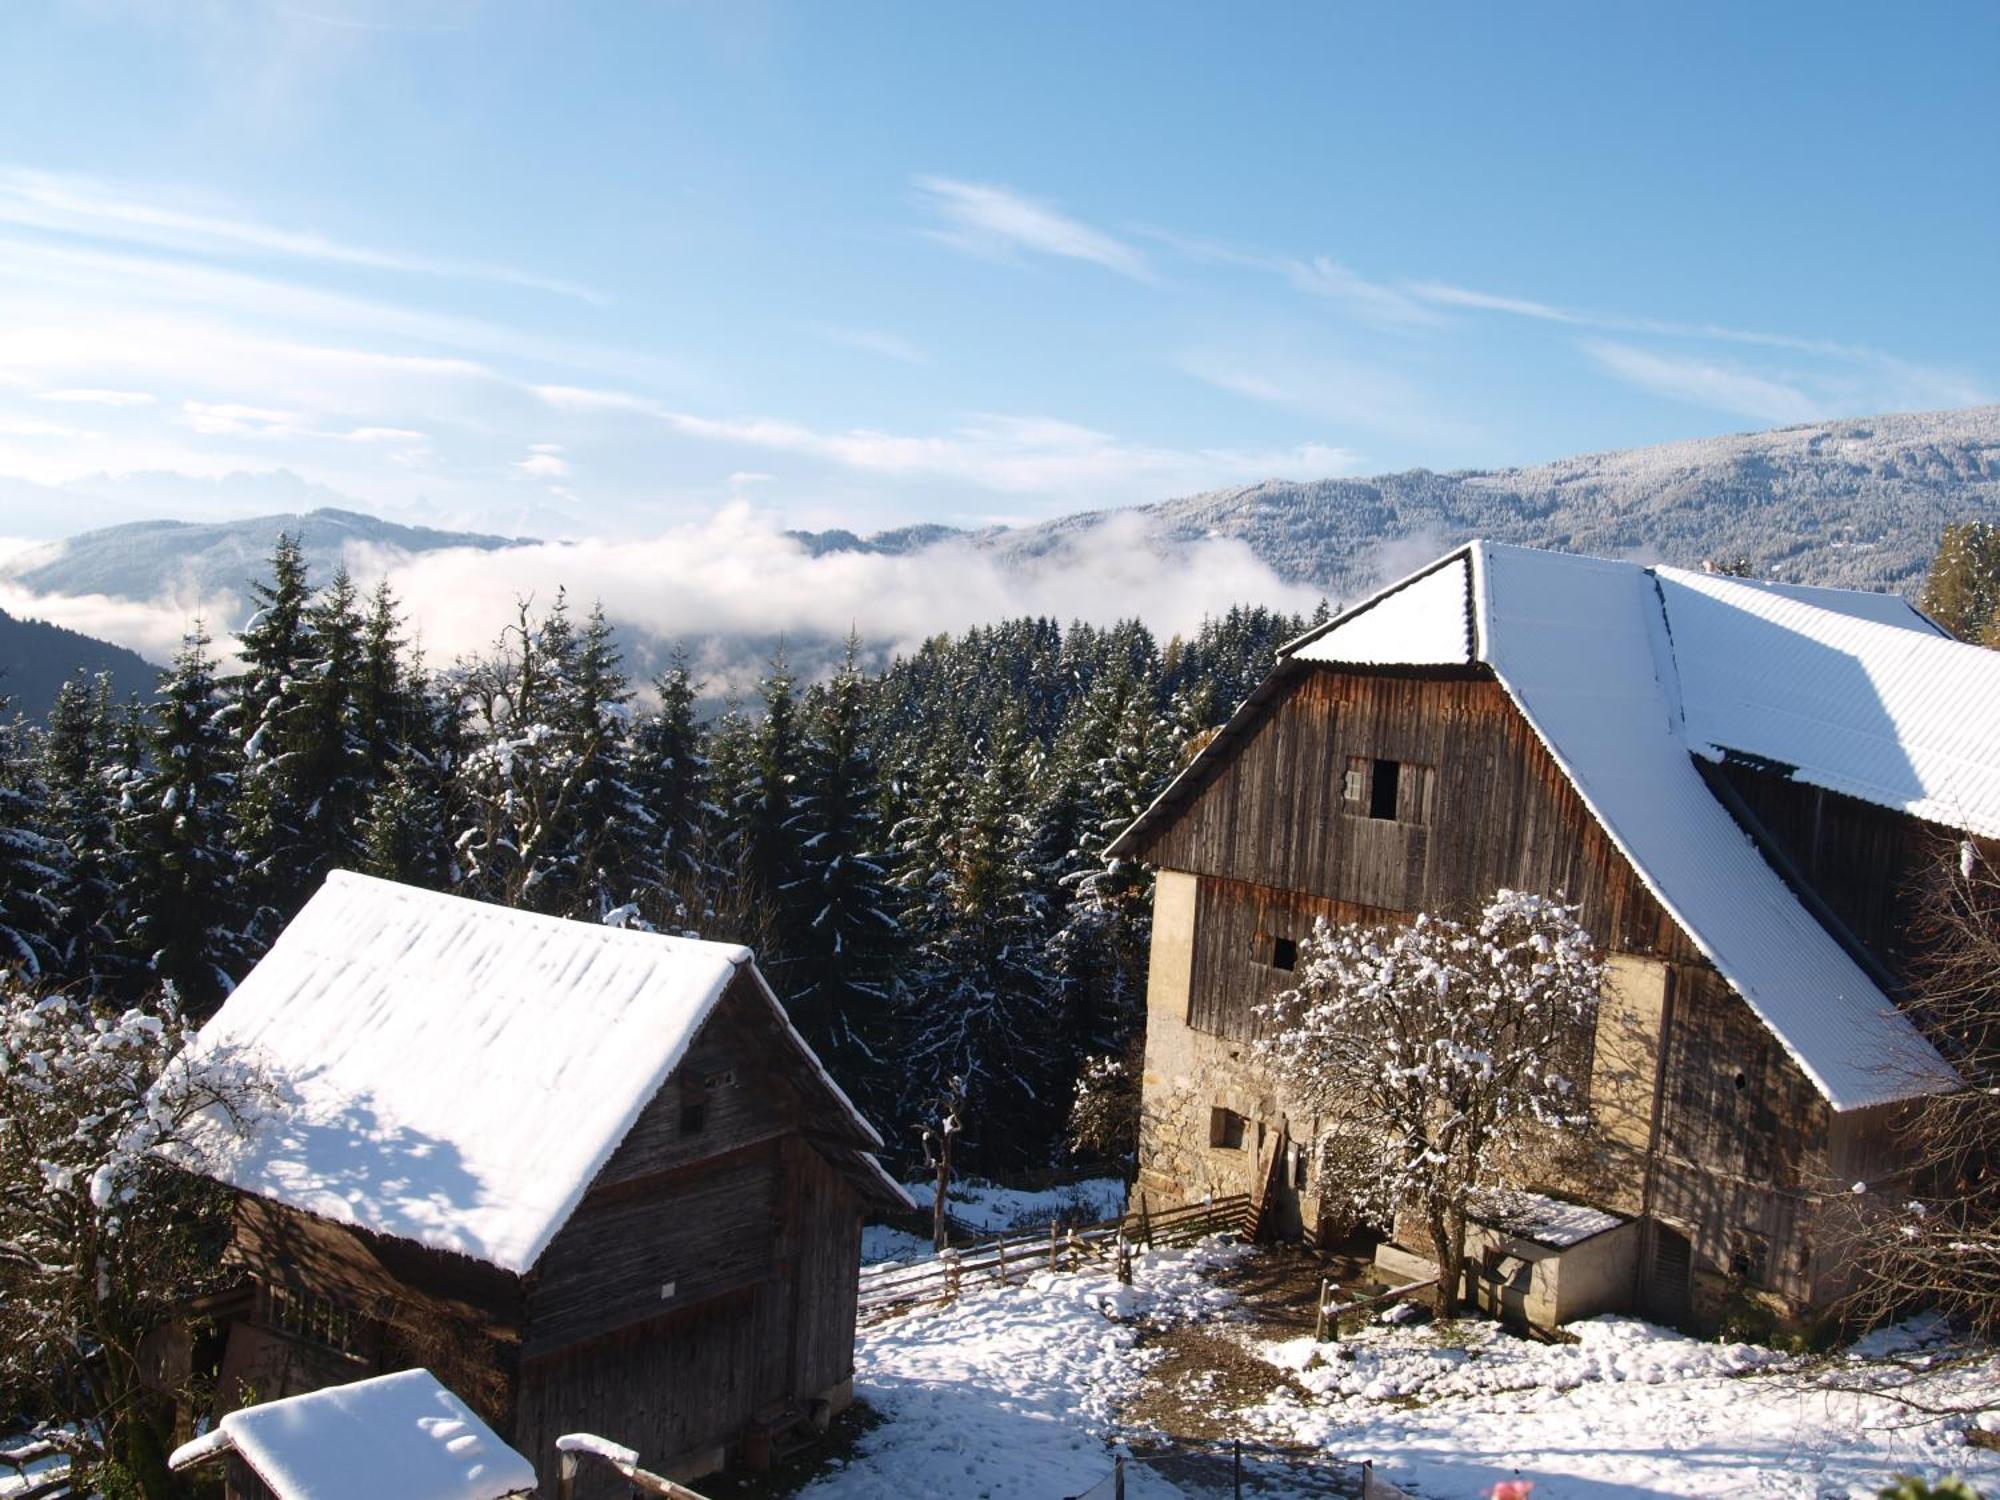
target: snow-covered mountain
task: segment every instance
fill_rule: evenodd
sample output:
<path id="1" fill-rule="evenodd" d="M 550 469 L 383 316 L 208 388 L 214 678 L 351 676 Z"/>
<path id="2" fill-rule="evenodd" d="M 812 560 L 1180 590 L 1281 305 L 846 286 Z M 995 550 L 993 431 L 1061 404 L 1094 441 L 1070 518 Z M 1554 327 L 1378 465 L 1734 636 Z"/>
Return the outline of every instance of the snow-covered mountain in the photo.
<path id="1" fill-rule="evenodd" d="M 1707 559 L 1747 559 L 1761 577 L 1908 591 L 1919 583 L 1946 521 L 2000 518 L 2000 404 L 1963 410 L 1838 421 L 1571 458 L 1531 467 L 1440 474 L 1428 471 L 1300 484 L 1275 480 L 1140 507 L 1158 546 L 1168 548 L 1207 536 L 1239 537 L 1282 576 L 1346 595 L 1469 537 L 1691 565 Z M 1083 536 L 1117 513 L 1099 510 L 983 538 L 1012 556 L 1033 557 Z"/>
<path id="2" fill-rule="evenodd" d="M 518 544 L 519 539 L 398 524 L 351 510 L 323 507 L 296 513 L 262 515 L 242 520 L 195 523 L 169 520 L 137 521 L 92 531 L 16 553 L 0 565 L 0 579 L 35 594 L 100 595 L 141 601 L 167 597 L 194 602 L 248 598 L 248 582 L 265 575 L 272 548 L 281 532 L 299 538 L 313 577 L 324 581 L 358 544 L 411 554 L 447 548 L 494 549 Z"/>

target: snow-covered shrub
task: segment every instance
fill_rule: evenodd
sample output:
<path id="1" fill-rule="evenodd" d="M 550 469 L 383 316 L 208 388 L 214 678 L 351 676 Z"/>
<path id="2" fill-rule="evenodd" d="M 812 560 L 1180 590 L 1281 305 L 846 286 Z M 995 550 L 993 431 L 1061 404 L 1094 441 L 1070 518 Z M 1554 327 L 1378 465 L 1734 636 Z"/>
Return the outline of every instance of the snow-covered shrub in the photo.
<path id="1" fill-rule="evenodd" d="M 83 1467 L 117 1472 L 142 1494 L 168 1494 L 164 1458 L 171 1434 L 171 1390 L 163 1389 L 151 1338 L 171 1320 L 182 1298 L 215 1283 L 227 1224 L 227 1195 L 212 1183 L 165 1162 L 194 1114 L 215 1107 L 243 1119 L 256 1095 L 248 1071 L 228 1063 L 190 1065 L 183 1051 L 191 1035 L 170 999 L 150 1008 L 100 1013 L 76 998 L 0 990 L 0 1391 L 50 1425 L 52 1435 Z"/>
<path id="2" fill-rule="evenodd" d="M 1381 1224 L 1409 1211 L 1426 1225 L 1442 1275 L 1436 1300 L 1439 1316 L 1450 1316 L 1463 1266 L 1465 1226 L 1471 1199 L 1482 1188 L 1503 1185 L 1500 1164 L 1530 1133 L 1578 1129 L 1588 1122 L 1582 1085 L 1604 966 L 1574 907 L 1534 894 L 1500 890 L 1470 924 L 1422 913 L 1406 926 L 1318 925 L 1299 951 L 1297 985 L 1266 1007 L 1268 1038 L 1257 1045 L 1287 1087 L 1294 1119 L 1318 1119 L 1321 1195 L 1329 1206 Z"/>

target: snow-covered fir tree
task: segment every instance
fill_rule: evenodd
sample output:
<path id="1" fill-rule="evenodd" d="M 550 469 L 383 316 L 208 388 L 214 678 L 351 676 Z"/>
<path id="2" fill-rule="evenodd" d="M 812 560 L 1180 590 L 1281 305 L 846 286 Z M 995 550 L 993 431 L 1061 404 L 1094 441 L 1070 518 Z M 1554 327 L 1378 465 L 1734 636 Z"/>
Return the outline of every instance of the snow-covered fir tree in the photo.
<path id="1" fill-rule="evenodd" d="M 794 1018 L 813 1045 L 851 1077 L 873 1076 L 887 1065 L 895 964 L 902 935 L 884 859 L 885 835 L 880 816 L 881 790 L 872 753 L 866 742 L 868 684 L 858 665 L 858 642 L 851 638 L 844 662 L 831 680 L 808 695 L 802 761 L 804 835 L 799 854 L 800 866 L 787 907 L 805 919 L 791 938 L 795 951 L 785 998 Z"/>
<path id="2" fill-rule="evenodd" d="M 41 831 L 38 810 L 46 793 L 36 780 L 36 766 L 17 721 L 0 724 L 0 977 L 12 973 L 38 981 L 55 960 L 59 911 L 52 893 L 64 851 L 61 845 Z"/>
<path id="3" fill-rule="evenodd" d="M 70 986 L 92 996 L 103 993 L 130 970 L 130 954 L 124 951 L 123 932 L 127 922 L 125 878 L 117 836 L 119 797 L 130 766 L 126 763 L 108 674 L 72 679 L 60 688 L 40 743 L 41 829 L 55 847 L 55 876 L 47 892 L 54 910 L 54 971 Z"/>
<path id="4" fill-rule="evenodd" d="M 192 1015 L 205 1016 L 246 971 L 251 950 L 245 927 L 250 914 L 238 891 L 243 860 L 228 836 L 239 762 L 204 629 L 195 626 L 162 679 L 147 739 L 145 768 L 128 781 L 120 803 L 119 836 L 129 862 L 128 897 L 133 915 L 128 936 L 144 968 L 156 981 L 171 983 Z"/>

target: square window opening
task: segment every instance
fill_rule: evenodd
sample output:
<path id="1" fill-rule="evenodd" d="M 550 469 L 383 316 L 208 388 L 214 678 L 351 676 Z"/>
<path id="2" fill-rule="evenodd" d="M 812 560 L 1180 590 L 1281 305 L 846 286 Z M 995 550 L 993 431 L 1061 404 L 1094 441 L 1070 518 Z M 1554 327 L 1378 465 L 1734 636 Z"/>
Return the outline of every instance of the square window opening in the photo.
<path id="1" fill-rule="evenodd" d="M 704 1102 L 688 1102 L 683 1104 L 680 1111 L 679 1132 L 682 1136 L 696 1135 L 705 1131 L 707 1108 Z"/>
<path id="2" fill-rule="evenodd" d="M 1272 941 L 1268 964 L 1275 969 L 1289 972 L 1296 969 L 1298 956 L 1298 943 L 1296 939 L 1285 937 L 1275 937 Z"/>
<path id="3" fill-rule="evenodd" d="M 1246 1118 L 1235 1112 L 1220 1106 L 1211 1108 L 1210 1146 L 1222 1149 L 1242 1149 L 1245 1137 Z"/>

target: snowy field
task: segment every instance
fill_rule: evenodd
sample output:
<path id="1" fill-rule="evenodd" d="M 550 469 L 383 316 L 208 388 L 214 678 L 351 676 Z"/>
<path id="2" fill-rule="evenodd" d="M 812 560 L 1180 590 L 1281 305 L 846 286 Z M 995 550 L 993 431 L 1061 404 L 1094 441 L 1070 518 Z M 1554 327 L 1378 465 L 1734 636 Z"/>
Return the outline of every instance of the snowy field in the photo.
<path id="1" fill-rule="evenodd" d="M 1958 1421 L 1925 1418 L 1879 1395 L 1842 1395 L 1815 1385 L 1802 1361 L 1758 1347 L 1700 1342 L 1626 1317 L 1577 1324 L 1575 1345 L 1545 1345 L 1513 1338 L 1486 1324 L 1460 1324 L 1446 1337 L 1429 1328 L 1376 1327 L 1339 1345 L 1260 1341 L 1235 1298 L 1210 1277 L 1244 1248 L 1217 1243 L 1141 1255 L 1134 1287 L 1120 1287 L 1108 1272 L 1033 1275 L 1024 1285 L 976 1290 L 949 1308 L 920 1311 L 864 1331 L 857 1354 L 859 1394 L 885 1420 L 863 1436 L 852 1459 L 802 1492 L 814 1500 L 849 1500 L 928 1495 L 1044 1500 L 1081 1494 L 1107 1477 L 1116 1444 L 1145 1445 L 1148 1434 L 1123 1427 L 1119 1412 L 1146 1390 L 1154 1350 L 1140 1345 L 1141 1322 L 1209 1325 L 1269 1364 L 1274 1390 L 1224 1420 L 1252 1445 L 1303 1445 L 1332 1460 L 1374 1459 L 1379 1474 L 1424 1500 L 1482 1496 L 1498 1479 L 1533 1478 L 1535 1500 L 1638 1500 L 1641 1496 L 1868 1497 L 1899 1471 L 1964 1474 L 1989 1493 L 2000 1493 L 2000 1453 L 1967 1446 Z M 1215 1493 L 1170 1482 L 1151 1466 L 1130 1466 L 1128 1492 L 1138 1500 Z M 1937 1377 L 1925 1394 L 1948 1399 L 2000 1378 L 2000 1365 Z M 1306 1484 L 1256 1493 L 1328 1493 Z"/>
<path id="2" fill-rule="evenodd" d="M 1099 1222 L 1124 1211 L 1125 1187 L 1118 1178 L 1090 1179 L 1053 1189 L 1034 1191 L 1006 1188 L 969 1178 L 951 1184 L 947 1205 L 953 1218 L 981 1233 L 998 1233 L 1017 1228 L 1042 1226 L 1057 1218 L 1072 1222 Z M 932 1253 L 931 1239 L 886 1226 L 870 1225 L 864 1228 L 862 1255 L 863 1265 L 919 1259 Z M 906 1190 L 922 1210 L 930 1210 L 935 1184 L 926 1181 L 903 1184 Z"/>

